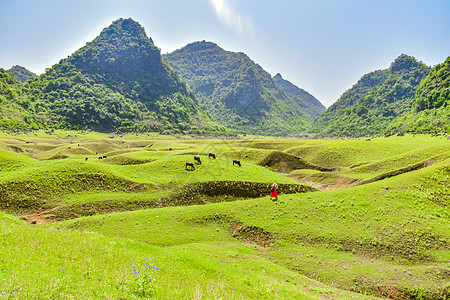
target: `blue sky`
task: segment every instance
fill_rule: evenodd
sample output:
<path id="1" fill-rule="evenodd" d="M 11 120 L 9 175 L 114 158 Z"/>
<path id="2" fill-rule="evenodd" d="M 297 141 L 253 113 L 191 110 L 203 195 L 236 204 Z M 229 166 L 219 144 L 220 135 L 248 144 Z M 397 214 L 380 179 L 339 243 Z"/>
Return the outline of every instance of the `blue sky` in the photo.
<path id="1" fill-rule="evenodd" d="M 69 55 L 95 37 L 115 19 L 131 17 L 145 27 L 147 33 L 164 53 L 180 48 L 191 42 L 203 40 L 212 41 L 227 50 L 244 52 L 271 74 L 281 73 L 283 77 L 311 93 L 327 107 L 333 103 L 363 75 L 375 70 L 387 68 L 394 59 L 403 53 L 413 56 L 431 66 L 443 62 L 450 54 L 450 1 L 442 0 L 277 0 L 89 0 L 0 0 L 0 67 L 7 69 L 16 64 L 21 65 L 38 74 Z"/>

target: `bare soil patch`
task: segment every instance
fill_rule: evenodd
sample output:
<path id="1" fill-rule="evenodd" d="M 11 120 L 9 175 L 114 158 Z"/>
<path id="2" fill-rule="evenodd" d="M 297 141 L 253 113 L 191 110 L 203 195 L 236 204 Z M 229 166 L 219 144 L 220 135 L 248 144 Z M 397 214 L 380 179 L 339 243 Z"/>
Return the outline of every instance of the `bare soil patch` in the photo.
<path id="1" fill-rule="evenodd" d="M 262 247 L 269 247 L 273 242 L 273 234 L 258 227 L 254 226 L 246 226 L 239 222 L 233 222 L 229 228 L 228 231 L 233 237 L 247 243 L 255 244 Z"/>

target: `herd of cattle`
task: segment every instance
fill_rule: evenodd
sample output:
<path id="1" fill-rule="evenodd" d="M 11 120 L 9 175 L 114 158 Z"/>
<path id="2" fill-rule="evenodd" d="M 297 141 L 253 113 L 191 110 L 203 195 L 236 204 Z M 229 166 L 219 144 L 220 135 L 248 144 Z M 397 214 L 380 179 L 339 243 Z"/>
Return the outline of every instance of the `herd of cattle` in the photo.
<path id="1" fill-rule="evenodd" d="M 185 168 L 186 170 L 190 169 L 191 170 L 195 170 L 195 164 L 192 162 L 186 162 Z M 195 163 L 201 165 L 201 158 L 198 156 L 194 156 L 194 159 Z M 233 160 L 233 165 L 238 165 L 239 167 L 241 166 L 241 162 L 238 160 Z M 207 158 L 211 158 L 216 159 L 216 155 L 213 153 L 209 153 Z M 103 159 L 108 157 L 105 155 L 102 156 L 99 156 L 98 159 Z M 86 156 L 85 160 L 87 161 L 88 159 Z"/>
<path id="2" fill-rule="evenodd" d="M 201 158 L 198 156 L 194 156 L 194 162 L 186 162 L 185 169 L 188 170 L 195 170 L 195 164 L 197 164 L 201 165 Z M 241 166 L 241 164 L 239 160 L 233 160 L 233 165 L 236 165 Z M 208 158 L 211 158 L 216 159 L 216 155 L 212 153 L 209 153 L 208 156 Z"/>

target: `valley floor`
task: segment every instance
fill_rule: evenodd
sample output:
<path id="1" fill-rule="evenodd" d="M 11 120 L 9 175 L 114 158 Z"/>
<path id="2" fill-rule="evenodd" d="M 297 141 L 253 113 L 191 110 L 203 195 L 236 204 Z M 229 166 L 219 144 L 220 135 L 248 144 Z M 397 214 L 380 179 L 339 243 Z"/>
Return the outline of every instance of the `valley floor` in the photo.
<path id="1" fill-rule="evenodd" d="M 39 131 L 18 135 L 0 133 L 0 279 L 0 299 L 99 299 L 135 299 L 144 298 L 167 299 L 370 299 L 374 298 L 409 299 L 444 299 L 450 297 L 450 229 L 450 141 L 443 137 L 411 136 L 353 140 L 311 140 L 260 138 L 229 140 L 163 136 L 154 134 L 136 135 L 106 135 L 95 133 L 57 131 L 51 134 Z M 279 199 L 270 200 L 270 185 L 278 183 Z M 191 162 L 195 168 L 188 168 L 185 162 Z"/>

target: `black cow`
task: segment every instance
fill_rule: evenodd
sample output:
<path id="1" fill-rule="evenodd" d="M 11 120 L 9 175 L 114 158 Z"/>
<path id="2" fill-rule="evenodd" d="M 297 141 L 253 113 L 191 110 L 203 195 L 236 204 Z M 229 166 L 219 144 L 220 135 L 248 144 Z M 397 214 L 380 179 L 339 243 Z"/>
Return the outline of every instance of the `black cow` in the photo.
<path id="1" fill-rule="evenodd" d="M 186 162 L 185 168 L 187 171 L 188 167 L 192 170 L 196 170 L 195 169 L 194 163 L 190 162 Z"/>
<path id="2" fill-rule="evenodd" d="M 213 157 L 212 158 L 216 159 L 216 155 L 212 153 L 209 153 L 208 156 L 209 158 Z"/>
<path id="3" fill-rule="evenodd" d="M 233 165 L 237 164 L 237 165 L 241 167 L 241 164 L 239 160 L 233 160 Z"/>

